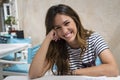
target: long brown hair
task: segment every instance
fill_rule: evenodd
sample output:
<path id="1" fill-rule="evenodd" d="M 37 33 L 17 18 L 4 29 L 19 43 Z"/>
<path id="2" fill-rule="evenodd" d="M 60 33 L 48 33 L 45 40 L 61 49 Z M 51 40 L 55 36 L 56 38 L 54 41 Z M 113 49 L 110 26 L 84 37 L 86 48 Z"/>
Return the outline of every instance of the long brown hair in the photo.
<path id="1" fill-rule="evenodd" d="M 53 28 L 54 30 L 54 19 L 56 15 L 56 14 L 60 13 L 58 14 L 63 14 L 68 16 L 72 18 L 74 21 L 76 25 L 77 29 L 77 33 L 76 38 L 78 39 L 80 47 L 82 51 L 80 54 L 83 54 L 86 49 L 87 42 L 86 41 L 87 37 L 89 37 L 91 35 L 92 31 L 87 31 L 89 30 L 85 29 L 84 28 L 82 25 L 78 15 L 72 8 L 68 6 L 63 4 L 58 4 L 60 5 L 56 5 L 49 8 L 47 13 L 46 16 L 45 22 L 46 28 L 46 36 Z M 57 67 L 57 74 L 60 75 L 66 75 L 69 71 L 69 56 L 68 54 L 65 40 L 61 39 L 61 40 L 56 41 L 58 42 L 52 41 L 51 42 L 49 46 L 48 52 L 47 53 L 46 58 L 49 62 L 51 64 L 50 68 L 53 68 L 54 63 Z M 53 69 L 52 70 L 53 72 Z"/>

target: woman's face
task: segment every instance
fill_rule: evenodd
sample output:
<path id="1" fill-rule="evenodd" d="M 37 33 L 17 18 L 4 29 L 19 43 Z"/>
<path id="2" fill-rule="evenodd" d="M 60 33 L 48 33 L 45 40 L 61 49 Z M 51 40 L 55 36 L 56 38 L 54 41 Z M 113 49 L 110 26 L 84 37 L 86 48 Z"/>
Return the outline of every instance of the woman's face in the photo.
<path id="1" fill-rule="evenodd" d="M 55 16 L 54 23 L 54 29 L 56 30 L 58 37 L 63 39 L 69 43 L 75 42 L 76 41 L 76 37 L 77 31 L 76 25 L 73 19 L 70 17 L 63 14 L 58 14 Z"/>

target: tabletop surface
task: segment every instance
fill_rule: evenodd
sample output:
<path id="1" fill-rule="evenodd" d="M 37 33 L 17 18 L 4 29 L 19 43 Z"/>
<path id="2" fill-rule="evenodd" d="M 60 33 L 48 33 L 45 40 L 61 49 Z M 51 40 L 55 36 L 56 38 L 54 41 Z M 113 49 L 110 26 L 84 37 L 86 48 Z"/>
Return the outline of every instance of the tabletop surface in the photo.
<path id="1" fill-rule="evenodd" d="M 26 43 L 22 44 L 0 44 L 0 58 L 5 56 L 10 53 L 19 51 L 24 49 L 28 47 L 28 44 L 24 44 Z"/>
<path id="2" fill-rule="evenodd" d="M 83 76 L 45 76 L 40 78 L 34 79 L 29 79 L 28 76 L 10 76 L 8 77 L 7 77 L 3 80 L 120 80 L 120 76 L 116 77 L 107 77 L 105 76 L 97 77 Z"/>

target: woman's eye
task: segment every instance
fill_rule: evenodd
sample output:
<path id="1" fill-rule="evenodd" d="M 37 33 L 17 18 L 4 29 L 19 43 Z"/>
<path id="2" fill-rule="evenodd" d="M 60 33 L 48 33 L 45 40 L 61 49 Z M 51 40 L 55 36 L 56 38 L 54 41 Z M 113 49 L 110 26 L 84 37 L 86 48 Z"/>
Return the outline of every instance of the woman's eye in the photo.
<path id="1" fill-rule="evenodd" d="M 60 29 L 60 27 L 55 27 L 55 29 Z"/>
<path id="2" fill-rule="evenodd" d="M 66 21 L 65 26 L 68 26 L 70 22 L 67 22 Z"/>

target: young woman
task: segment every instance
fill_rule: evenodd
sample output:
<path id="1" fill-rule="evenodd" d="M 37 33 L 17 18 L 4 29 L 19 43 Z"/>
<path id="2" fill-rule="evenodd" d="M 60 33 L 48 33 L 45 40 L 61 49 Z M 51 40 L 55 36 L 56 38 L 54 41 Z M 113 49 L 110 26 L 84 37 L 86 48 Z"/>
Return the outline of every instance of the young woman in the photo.
<path id="1" fill-rule="evenodd" d="M 30 67 L 29 74 L 30 78 L 35 78 L 43 76 L 47 71 L 51 69 L 53 72 L 53 74 L 60 75 L 78 75 L 97 76 L 117 76 L 119 72 L 118 73 L 118 68 L 113 56 L 107 45 L 101 35 L 93 31 L 88 30 L 83 27 L 77 14 L 72 8 L 68 6 L 63 4 L 58 4 L 60 5 L 57 5 L 50 7 L 47 13 L 45 22 L 46 28 L 46 37 L 43 42 L 40 48 L 36 54 L 34 58 Z M 101 65 L 97 66 L 96 66 L 95 62 L 97 55 L 101 59 L 102 63 Z M 53 67 L 55 64 L 57 68 L 55 73 L 53 70 Z"/>

